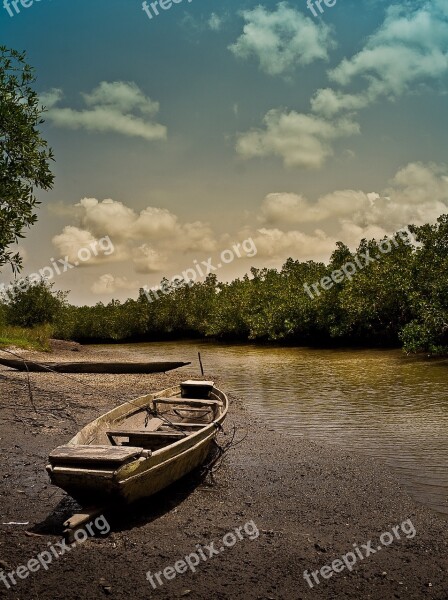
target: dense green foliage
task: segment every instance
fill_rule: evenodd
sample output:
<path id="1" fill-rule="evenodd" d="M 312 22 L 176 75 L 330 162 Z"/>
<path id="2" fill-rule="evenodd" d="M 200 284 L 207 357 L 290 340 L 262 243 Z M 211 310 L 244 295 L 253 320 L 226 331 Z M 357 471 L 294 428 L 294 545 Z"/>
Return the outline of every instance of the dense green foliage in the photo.
<path id="1" fill-rule="evenodd" d="M 44 280 L 32 283 L 26 278 L 10 286 L 3 294 L 4 303 L 2 309 L 4 321 L 7 325 L 28 328 L 40 325 L 54 324 L 63 313 L 63 309 L 65 306 L 66 293 L 52 290 L 53 284 L 49 284 Z"/>
<path id="2" fill-rule="evenodd" d="M 42 122 L 42 108 L 32 86 L 35 80 L 32 69 L 25 62 L 25 54 L 0 46 L 0 268 L 8 263 L 16 273 L 21 267 L 21 256 L 7 249 L 23 237 L 24 230 L 36 221 L 35 209 L 38 203 L 35 193 L 36 189 L 49 190 L 53 184 L 53 177 L 49 168 L 49 163 L 53 156 L 37 129 Z"/>
<path id="3" fill-rule="evenodd" d="M 281 269 L 251 269 L 251 275 L 228 283 L 218 282 L 215 275 L 209 275 L 205 281 L 174 288 L 165 279 L 162 283 L 167 293 L 150 302 L 142 289 L 138 299 L 79 307 L 67 306 L 60 297 L 58 308 L 51 318 L 57 337 L 87 341 L 148 340 L 199 336 L 242 341 L 250 340 L 305 345 L 354 344 L 403 346 L 406 351 L 439 355 L 448 353 L 448 215 L 439 218 L 437 224 L 409 228 L 415 238 L 395 236 L 395 243 L 362 240 L 355 253 L 339 242 L 328 265 L 311 261 L 305 262 L 288 259 Z M 345 270 L 350 275 L 336 278 L 339 282 L 328 285 L 331 275 Z M 18 305 L 21 324 L 26 304 L 21 301 Z M 321 282 L 310 295 L 303 287 Z M 354 272 L 347 268 L 348 264 L 357 265 Z M 48 288 L 47 293 L 55 298 L 55 293 Z M 35 294 L 32 287 L 26 294 Z"/>

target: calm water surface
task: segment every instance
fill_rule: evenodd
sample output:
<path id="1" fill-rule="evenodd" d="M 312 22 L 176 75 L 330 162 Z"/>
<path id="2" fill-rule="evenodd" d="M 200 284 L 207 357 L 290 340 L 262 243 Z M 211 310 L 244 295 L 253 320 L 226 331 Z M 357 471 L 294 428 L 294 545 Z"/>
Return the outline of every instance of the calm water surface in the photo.
<path id="1" fill-rule="evenodd" d="M 220 377 L 225 382 L 226 390 L 243 398 L 249 409 L 261 415 L 275 428 L 282 429 L 286 426 L 291 434 L 341 446 L 382 458 L 394 469 L 403 484 L 417 500 L 440 512 L 448 514 L 448 361 L 428 361 L 404 357 L 400 351 L 354 350 L 327 350 L 257 347 L 246 345 L 226 345 L 204 342 L 162 343 L 122 345 L 142 358 L 168 360 L 191 360 L 197 366 L 197 351 L 201 352 L 206 371 Z"/>

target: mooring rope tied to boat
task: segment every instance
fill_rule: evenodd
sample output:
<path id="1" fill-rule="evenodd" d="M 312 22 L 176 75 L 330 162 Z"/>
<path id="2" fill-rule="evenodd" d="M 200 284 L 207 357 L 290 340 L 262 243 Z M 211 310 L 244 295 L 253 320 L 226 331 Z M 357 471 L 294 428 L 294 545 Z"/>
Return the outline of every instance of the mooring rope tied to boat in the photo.
<path id="1" fill-rule="evenodd" d="M 248 436 L 248 432 L 246 429 L 245 435 L 239 440 L 235 442 L 235 438 L 239 429 L 234 423 L 230 441 L 229 440 L 226 444 L 220 445 L 215 437 L 213 440 L 213 444 L 218 454 L 207 463 L 203 465 L 202 470 L 205 476 L 210 475 L 212 483 L 214 485 L 214 475 L 221 467 L 224 461 L 225 456 L 227 455 L 229 451 L 234 449 L 243 442 L 245 441 Z M 217 430 L 225 436 L 229 435 L 224 429 L 220 423 L 214 423 Z"/>

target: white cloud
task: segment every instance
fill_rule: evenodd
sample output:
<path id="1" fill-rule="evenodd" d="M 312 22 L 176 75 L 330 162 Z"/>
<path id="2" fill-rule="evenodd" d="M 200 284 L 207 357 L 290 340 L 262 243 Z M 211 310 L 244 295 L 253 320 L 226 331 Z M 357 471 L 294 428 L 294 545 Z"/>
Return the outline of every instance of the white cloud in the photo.
<path id="1" fill-rule="evenodd" d="M 380 192 L 365 192 L 361 190 L 337 190 L 322 196 L 313 202 L 301 195 L 292 193 L 271 193 L 266 196 L 255 219 L 261 224 L 262 228 L 248 227 L 239 234 L 254 238 L 258 251 L 257 257 L 262 258 L 283 260 L 290 256 L 303 260 L 314 259 L 323 260 L 328 258 L 339 239 L 354 249 L 362 238 L 382 238 L 411 223 L 418 225 L 435 221 L 440 215 L 448 213 L 448 165 L 410 163 L 396 173 L 390 185 Z"/>
<path id="2" fill-rule="evenodd" d="M 370 212 L 366 217 L 368 223 L 379 223 L 390 228 L 398 228 L 405 224 L 412 223 L 419 225 L 429 222 L 434 222 L 438 216 L 448 212 L 448 166 L 442 165 L 415 163 L 410 163 L 399 171 L 392 180 L 392 184 L 383 191 L 380 198 L 376 201 Z"/>
<path id="3" fill-rule="evenodd" d="M 215 13 L 212 13 L 208 21 L 208 25 L 211 30 L 215 31 L 219 31 L 222 27 L 223 21 L 222 17 L 221 17 Z"/>
<path id="4" fill-rule="evenodd" d="M 408 3 L 387 7 L 385 21 L 368 40 L 363 49 L 350 58 L 345 59 L 328 74 L 335 86 L 318 89 L 311 101 L 312 115 L 277 109 L 270 110 L 264 118 L 265 130 L 256 129 L 240 135 L 236 147 L 238 153 L 245 158 L 277 155 L 282 157 L 286 166 L 313 168 L 319 168 L 332 153 L 334 140 L 357 133 L 359 128 L 353 115 L 381 98 L 395 99 L 416 89 L 418 85 L 440 80 L 448 74 L 448 6 L 446 0 L 432 2 Z M 284 72 L 289 63 L 287 57 L 285 66 L 275 52 L 270 54 L 265 59 L 272 74 Z M 244 52 L 255 52 L 256 43 L 263 43 L 263 34 L 251 26 L 249 30 L 255 41 L 253 45 L 249 45 L 250 35 L 242 46 Z M 262 22 L 271 19 L 272 15 L 260 7 L 254 11 Z M 341 113 L 349 116 L 336 122 L 335 116 Z M 347 90 L 348 85 L 359 91 Z M 273 40 L 274 47 L 278 40 L 274 35 Z M 282 11 L 290 11 L 284 5 Z"/>
<path id="5" fill-rule="evenodd" d="M 94 198 L 84 198 L 77 204 L 78 214 L 82 227 L 100 237 L 107 235 L 123 242 L 139 241 L 155 243 L 162 247 L 171 248 L 187 251 L 203 251 L 208 252 L 216 249 L 216 243 L 213 237 L 213 233 L 209 225 L 200 221 L 180 223 L 178 217 L 166 209 L 155 207 L 147 207 L 138 213 L 131 208 L 118 201 L 111 199 L 106 199 L 101 202 Z"/>
<path id="6" fill-rule="evenodd" d="M 58 250 L 62 256 L 68 256 L 69 260 L 74 263 L 78 260 L 78 253 L 81 248 L 87 248 L 91 244 L 93 244 L 96 240 L 95 236 L 90 232 L 74 226 L 65 226 L 62 233 L 53 237 L 52 241 L 54 245 Z"/>
<path id="7" fill-rule="evenodd" d="M 290 256 L 300 260 L 327 260 L 339 240 L 355 249 L 361 238 L 382 238 L 411 223 L 418 225 L 435 221 L 440 215 L 448 213 L 448 165 L 410 163 L 399 170 L 383 190 L 359 190 L 345 189 L 332 191 L 313 200 L 294 192 L 275 192 L 267 195 L 256 212 L 247 216 L 248 225 L 241 228 L 236 217 L 234 229 L 218 240 L 210 226 L 201 222 L 181 222 L 177 216 L 165 209 L 149 207 L 138 213 L 122 203 L 109 199 L 101 202 L 93 198 L 84 199 L 76 206 L 77 224 L 69 224 L 52 240 L 63 256 L 68 255 L 72 263 L 77 259 L 79 250 L 108 235 L 116 251 L 109 256 L 99 256 L 86 264 L 123 263 L 129 266 L 126 279 L 110 271 L 95 282 L 95 293 L 110 293 L 122 289 L 138 290 L 138 285 L 129 272 L 166 275 L 180 272 L 192 264 L 192 258 L 217 257 L 217 253 L 239 240 L 252 238 L 258 250 L 255 261 L 276 266 Z M 196 253 L 188 259 L 189 251 Z"/>
<path id="8" fill-rule="evenodd" d="M 445 0 L 437 2 L 429 2 L 390 6 L 386 12 L 386 18 L 379 28 L 368 40 L 364 48 L 349 59 L 345 59 L 329 73 L 330 79 L 341 87 L 361 82 L 367 85 L 361 92 L 355 94 L 345 93 L 327 88 L 319 90 L 312 101 L 313 111 L 328 116 L 333 115 L 342 110 L 360 110 L 382 97 L 394 99 L 414 89 L 417 84 L 439 79 L 448 73 L 448 12 Z"/>
<path id="9" fill-rule="evenodd" d="M 95 105 L 110 106 L 119 109 L 124 112 L 139 110 L 141 113 L 153 116 L 157 114 L 159 110 L 159 103 L 152 100 L 144 95 L 137 85 L 133 82 L 103 82 L 89 94 L 83 94 L 85 101 L 88 106 L 97 106 Z"/>
<path id="10" fill-rule="evenodd" d="M 40 96 L 43 105 L 47 106 L 46 119 L 57 126 L 73 129 L 85 129 L 89 131 L 106 132 L 113 132 L 132 137 L 140 137 L 146 140 L 162 140 L 167 138 L 167 130 L 165 126 L 155 122 L 154 118 L 159 110 L 159 104 L 143 94 L 135 83 L 119 82 L 102 82 L 89 94 L 82 94 L 88 108 L 83 110 L 77 110 L 70 108 L 62 108 L 58 106 L 63 96 L 62 90 L 54 89 Z"/>
<path id="11" fill-rule="evenodd" d="M 152 247 L 145 243 L 136 248 L 133 249 L 132 256 L 132 260 L 136 273 L 153 273 L 162 272 L 163 270 L 168 268 L 168 263 L 167 256 L 159 252 Z"/>
<path id="12" fill-rule="evenodd" d="M 260 217 L 262 223 L 269 225 L 292 223 L 320 223 L 324 222 L 344 224 L 351 223 L 361 227 L 375 226 L 390 232 L 410 223 L 421 224 L 434 220 L 448 209 L 448 166 L 417 163 L 411 163 L 397 172 L 390 185 L 380 192 L 366 192 L 359 190 L 338 190 L 322 196 L 314 203 L 301 196 L 290 193 L 269 194 L 262 203 Z"/>
<path id="13" fill-rule="evenodd" d="M 236 147 L 237 152 L 244 158 L 278 156 L 283 159 L 285 166 L 292 167 L 318 168 L 322 166 L 328 156 L 333 155 L 332 142 L 341 137 L 349 136 L 359 133 L 359 125 L 350 119 L 343 119 L 333 123 L 323 118 L 299 113 L 292 111 L 288 113 L 278 109 L 273 109 L 266 114 L 264 118 L 265 128 L 252 130 L 239 136 Z"/>
<path id="14" fill-rule="evenodd" d="M 399 170 L 393 179 L 394 188 L 399 190 L 401 201 L 414 205 L 418 205 L 430 200 L 447 202 L 448 198 L 448 169 L 446 165 L 440 165 L 432 164 L 426 165 L 422 163 L 411 163 Z M 391 193 L 390 188 L 387 192 Z"/>
<path id="15" fill-rule="evenodd" d="M 325 88 L 317 91 L 311 100 L 311 105 L 313 112 L 320 114 L 327 118 L 331 118 L 339 112 L 344 111 L 357 111 L 369 106 L 369 99 L 367 95 L 363 94 L 350 94 L 334 90 L 330 88 Z"/>
<path id="16" fill-rule="evenodd" d="M 303 260 L 323 260 L 328 257 L 334 248 L 337 239 L 326 235 L 322 230 L 316 230 L 311 233 L 307 233 L 297 230 L 284 231 L 277 228 L 262 228 L 250 233 L 257 250 L 257 258 L 274 259 L 279 259 L 284 260 L 289 257 L 299 258 Z M 240 235 L 248 235 L 248 231 L 242 231 Z"/>
<path id="17" fill-rule="evenodd" d="M 83 198 L 75 207 L 77 225 L 67 225 L 60 234 L 54 236 L 53 243 L 61 255 L 66 256 L 73 262 L 77 259 L 80 248 L 88 247 L 97 240 L 109 236 L 116 250 L 108 256 L 99 255 L 96 259 L 85 263 L 85 267 L 100 261 L 118 262 L 131 261 L 136 271 L 142 273 L 160 272 L 168 268 L 172 257 L 178 253 L 209 253 L 216 250 L 217 244 L 213 231 L 209 225 L 200 221 L 181 223 L 176 215 L 165 209 L 154 207 L 147 207 L 138 213 L 123 203 L 108 198 L 100 202 L 94 198 Z"/>
<path id="18" fill-rule="evenodd" d="M 45 92 L 40 94 L 40 101 L 42 105 L 48 109 L 53 108 L 63 97 L 63 92 L 59 89 L 54 88 Z"/>
<path id="19" fill-rule="evenodd" d="M 262 223 L 271 225 L 282 224 L 317 223 L 329 219 L 345 217 L 364 210 L 368 211 L 372 205 L 368 195 L 361 191 L 343 190 L 322 196 L 314 203 L 310 201 L 301 195 L 290 193 L 273 193 L 268 195 L 262 203 L 260 219 Z"/>
<path id="20" fill-rule="evenodd" d="M 181 227 L 178 223 L 178 217 L 166 209 L 151 207 L 147 207 L 139 213 L 139 214 L 134 220 L 132 227 L 132 236 L 138 239 L 144 239 L 149 236 L 152 239 L 159 239 L 168 238 L 177 232 L 182 236 Z"/>
<path id="21" fill-rule="evenodd" d="M 127 249 L 119 244 L 114 244 L 112 249 L 109 243 L 105 244 L 99 242 L 100 238 L 106 236 L 96 236 L 90 231 L 74 226 L 70 225 L 63 228 L 61 233 L 53 237 L 52 241 L 53 245 L 62 257 L 67 257 L 71 263 L 81 267 L 88 267 L 97 264 L 107 262 L 116 262 L 126 260 L 129 256 Z M 88 250 L 91 257 L 87 260 L 79 257 L 85 256 Z M 102 247 L 106 250 L 108 254 L 104 254 Z M 86 251 L 80 253 L 84 248 Z"/>
<path id="22" fill-rule="evenodd" d="M 245 23 L 243 33 L 234 44 L 229 47 L 233 54 L 240 59 L 258 58 L 261 70 L 270 75 L 281 75 L 290 73 L 296 70 L 298 66 L 308 65 L 317 60 L 326 60 L 328 56 L 328 50 L 334 46 L 331 37 L 329 27 L 323 23 L 319 23 L 295 9 L 288 6 L 286 2 L 280 2 L 275 11 L 269 11 L 262 6 L 242 12 Z"/>
<path id="23" fill-rule="evenodd" d="M 110 199 L 106 199 L 100 202 L 95 198 L 83 198 L 75 207 L 77 210 L 81 225 L 86 229 L 91 231 L 100 236 L 104 235 L 108 235 L 123 240 L 133 235 L 130 232 L 137 218 L 134 210 L 126 206 L 122 203 Z"/>
<path id="24" fill-rule="evenodd" d="M 93 294 L 98 295 L 109 295 L 120 290 L 136 291 L 139 289 L 140 285 L 138 281 L 130 281 L 125 277 L 117 277 L 109 273 L 107 273 L 99 277 L 92 285 L 90 289 Z"/>

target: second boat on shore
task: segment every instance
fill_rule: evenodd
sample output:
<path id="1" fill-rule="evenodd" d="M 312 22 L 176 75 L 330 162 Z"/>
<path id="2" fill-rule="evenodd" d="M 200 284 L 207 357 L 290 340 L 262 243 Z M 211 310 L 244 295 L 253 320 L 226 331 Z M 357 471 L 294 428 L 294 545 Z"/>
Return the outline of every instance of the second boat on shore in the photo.
<path id="1" fill-rule="evenodd" d="M 0 358 L 0 364 L 18 371 L 39 372 L 80 373 L 121 374 L 145 374 L 165 372 L 179 368 L 191 364 L 190 362 L 171 361 L 147 362 L 97 362 L 92 361 L 88 362 L 37 362 L 24 359 L 14 359 Z"/>

